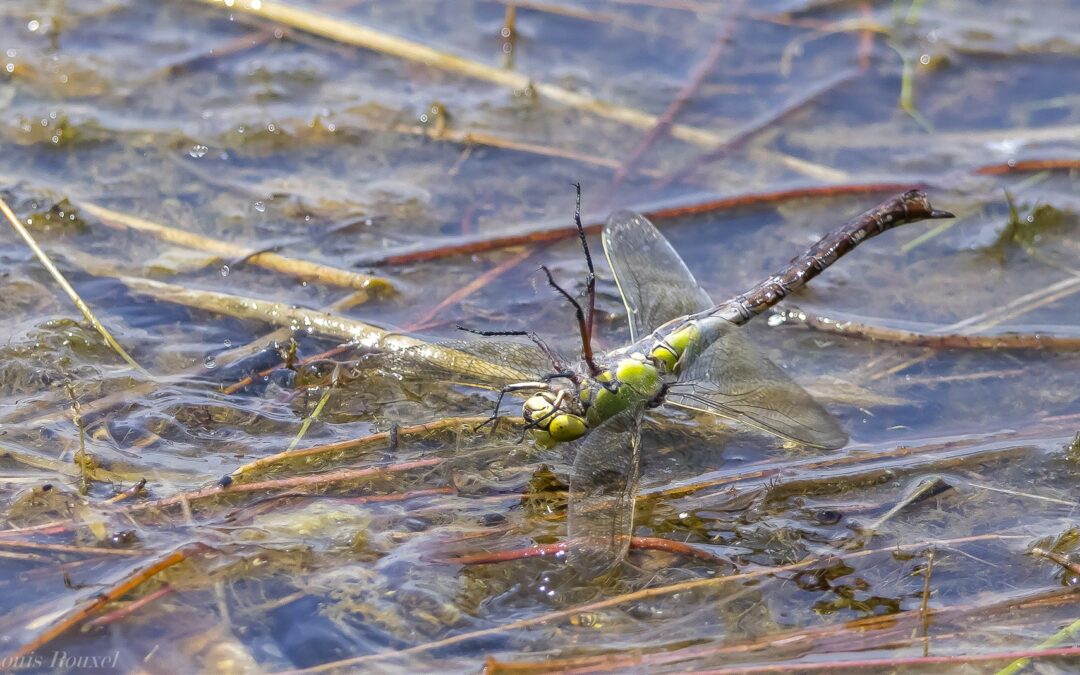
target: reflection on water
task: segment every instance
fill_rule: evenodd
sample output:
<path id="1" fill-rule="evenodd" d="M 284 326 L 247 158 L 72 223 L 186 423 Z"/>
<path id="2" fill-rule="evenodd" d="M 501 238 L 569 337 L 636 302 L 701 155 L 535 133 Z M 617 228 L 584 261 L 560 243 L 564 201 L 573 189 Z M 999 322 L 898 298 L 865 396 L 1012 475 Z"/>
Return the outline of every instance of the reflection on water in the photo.
<path id="1" fill-rule="evenodd" d="M 491 410 L 496 395 L 450 376 L 411 377 L 405 367 L 372 367 L 379 329 L 454 338 L 454 326 L 535 331 L 567 354 L 577 349 L 575 320 L 535 268 L 544 263 L 560 281 L 583 280 L 586 266 L 573 239 L 377 265 L 379 258 L 571 223 L 574 181 L 581 181 L 589 223 L 615 208 L 699 205 L 719 196 L 760 195 L 755 201 L 656 221 L 714 299 L 740 293 L 848 217 L 915 182 L 958 219 L 907 226 L 862 246 L 792 300 L 806 311 L 920 331 L 1077 335 L 1077 86 L 1077 12 L 1072 4 L 958 3 L 520 3 L 507 39 L 507 2 L 304 2 L 301 6 L 499 68 L 507 61 L 534 84 L 523 88 L 360 48 L 210 3 L 107 0 L 71 4 L 14 0 L 0 9 L 0 193 L 102 320 L 154 379 L 130 371 L 78 314 L 13 231 L 0 251 L 2 500 L 0 648 L 10 668 L 49 670 L 53 654 L 98 661 L 98 670 L 274 670 L 315 667 L 463 670 L 547 661 L 544 668 L 657 671 L 858 659 L 896 668 L 917 657 L 1032 650 L 1074 620 L 1077 396 L 1077 353 L 1063 350 L 935 350 L 753 322 L 744 329 L 756 344 L 836 414 L 853 440 L 837 453 L 785 448 L 779 441 L 671 412 L 655 412 L 646 427 L 635 535 L 689 543 L 725 562 L 656 550 L 633 551 L 616 573 L 586 583 L 569 572 L 553 547 L 565 534 L 567 454 L 521 442 L 511 419 L 496 432 L 472 430 Z M 627 340 L 626 315 L 606 264 L 598 260 L 598 343 L 608 349 Z M 555 100 L 555 89 L 638 111 L 635 118 Z M 459 558 L 546 546 L 545 555 L 466 565 Z M 837 196 L 769 200 L 767 192 L 834 184 Z M 325 450 L 287 462 L 250 464 L 288 449 L 304 428 L 296 447 Z M 298 317 L 297 308 L 326 310 L 376 327 Z M 230 293 L 280 305 L 236 305 L 200 292 Z M 934 476 L 943 487 L 927 499 L 910 495 Z M 333 351 L 359 334 L 366 348 Z M 654 126 L 667 113 L 680 127 Z"/>

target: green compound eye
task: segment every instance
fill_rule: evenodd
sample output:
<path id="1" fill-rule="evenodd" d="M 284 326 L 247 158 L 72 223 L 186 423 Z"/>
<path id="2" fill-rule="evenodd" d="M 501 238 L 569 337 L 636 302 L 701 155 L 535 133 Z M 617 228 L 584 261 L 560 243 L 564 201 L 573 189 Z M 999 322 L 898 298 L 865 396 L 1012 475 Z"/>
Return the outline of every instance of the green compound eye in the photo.
<path id="1" fill-rule="evenodd" d="M 523 405 L 522 412 L 524 419 L 528 422 L 536 425 L 541 429 L 547 429 L 556 410 L 550 394 L 542 393 L 529 397 Z"/>
<path id="2" fill-rule="evenodd" d="M 561 414 L 556 416 L 551 421 L 547 430 L 553 440 L 560 442 L 567 442 L 575 440 L 579 438 L 585 434 L 587 430 L 585 420 L 575 415 Z"/>

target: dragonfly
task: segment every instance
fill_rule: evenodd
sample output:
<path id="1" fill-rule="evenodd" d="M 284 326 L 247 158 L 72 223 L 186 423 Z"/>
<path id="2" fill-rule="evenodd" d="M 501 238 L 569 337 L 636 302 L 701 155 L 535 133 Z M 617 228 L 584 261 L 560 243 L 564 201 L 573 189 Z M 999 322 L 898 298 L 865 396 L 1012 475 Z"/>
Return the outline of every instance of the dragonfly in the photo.
<path id="1" fill-rule="evenodd" d="M 732 420 L 792 443 L 827 450 L 843 447 L 849 438 L 837 420 L 748 340 L 739 327 L 796 291 L 861 242 L 899 225 L 926 219 L 952 218 L 951 213 L 933 208 L 924 192 L 913 190 L 894 197 L 848 222 L 743 294 L 719 304 L 713 302 L 667 239 L 642 215 L 628 211 L 613 212 L 601 232 L 604 252 L 626 309 L 631 342 L 599 355 L 591 349 L 596 275 L 580 213 L 580 187 L 575 220 L 588 267 L 584 306 L 543 268 L 549 284 L 575 309 L 582 347 L 580 359 L 570 364 L 533 333 L 521 331 L 472 331 L 485 337 L 449 348 L 417 347 L 417 355 L 448 370 L 469 371 L 491 381 L 521 373 L 529 378 L 502 386 L 490 421 L 497 425 L 505 395 L 526 396 L 521 413 L 524 426 L 541 447 L 569 445 L 573 457 L 568 498 L 567 564 L 583 578 L 599 577 L 622 562 L 631 543 L 635 500 L 639 486 L 642 425 L 649 410 L 667 406 Z M 487 338 L 527 336 L 532 344 Z"/>

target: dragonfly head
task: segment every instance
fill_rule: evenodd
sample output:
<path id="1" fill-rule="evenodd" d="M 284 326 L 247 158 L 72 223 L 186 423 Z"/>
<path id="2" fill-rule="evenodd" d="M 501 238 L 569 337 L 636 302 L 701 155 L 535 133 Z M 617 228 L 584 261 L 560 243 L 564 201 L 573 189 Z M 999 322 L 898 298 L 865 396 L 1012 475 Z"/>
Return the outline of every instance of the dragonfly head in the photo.
<path id="1" fill-rule="evenodd" d="M 526 422 L 534 427 L 547 433 L 554 442 L 567 442 L 575 440 L 585 435 L 588 429 L 584 418 L 565 409 L 567 399 L 564 394 L 544 391 L 532 396 L 524 402 L 522 414 Z"/>

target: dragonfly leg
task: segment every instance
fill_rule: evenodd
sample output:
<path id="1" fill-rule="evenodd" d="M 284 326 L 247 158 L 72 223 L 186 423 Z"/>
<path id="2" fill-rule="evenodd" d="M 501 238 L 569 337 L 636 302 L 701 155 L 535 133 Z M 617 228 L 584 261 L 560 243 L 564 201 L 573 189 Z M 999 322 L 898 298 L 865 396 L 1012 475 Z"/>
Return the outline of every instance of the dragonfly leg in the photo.
<path id="1" fill-rule="evenodd" d="M 485 337 L 526 337 L 540 348 L 549 359 L 556 370 L 562 370 L 566 367 L 561 361 L 557 354 L 547 345 L 547 343 L 534 332 L 530 331 L 511 330 L 497 331 L 491 331 L 472 329 L 459 324 L 455 326 L 459 330 Z"/>
<path id="2" fill-rule="evenodd" d="M 539 267 L 547 275 L 548 284 L 567 300 L 574 308 L 583 345 L 583 357 L 593 376 L 599 374 L 601 370 L 594 361 L 588 327 L 584 311 L 578 301 L 574 298 L 555 281 L 550 271 L 544 264 Z"/>
<path id="3" fill-rule="evenodd" d="M 586 320 L 586 329 L 583 338 L 585 342 L 585 348 L 591 355 L 591 338 L 594 326 L 595 300 L 595 270 L 585 231 L 581 219 L 581 186 L 578 181 L 572 184 L 576 192 L 575 221 L 588 269 L 588 274 L 586 280 L 586 292 L 588 300 L 588 308 Z"/>

